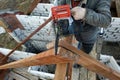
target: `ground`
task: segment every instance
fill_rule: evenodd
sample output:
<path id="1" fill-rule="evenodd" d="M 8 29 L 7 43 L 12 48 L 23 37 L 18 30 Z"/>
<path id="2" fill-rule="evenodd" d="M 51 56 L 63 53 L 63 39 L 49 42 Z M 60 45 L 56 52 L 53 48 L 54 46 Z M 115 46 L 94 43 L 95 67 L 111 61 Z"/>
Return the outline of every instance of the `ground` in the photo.
<path id="1" fill-rule="evenodd" d="M 104 41 L 102 46 L 102 50 L 101 53 L 104 54 L 113 56 L 116 60 L 120 60 L 120 43 L 119 45 L 120 42 L 108 42 Z"/>

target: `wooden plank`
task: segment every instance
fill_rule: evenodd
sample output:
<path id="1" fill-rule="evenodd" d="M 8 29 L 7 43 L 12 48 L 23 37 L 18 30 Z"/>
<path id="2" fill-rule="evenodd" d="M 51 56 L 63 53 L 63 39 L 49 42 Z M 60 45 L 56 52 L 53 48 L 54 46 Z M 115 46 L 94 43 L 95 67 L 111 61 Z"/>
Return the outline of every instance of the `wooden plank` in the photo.
<path id="1" fill-rule="evenodd" d="M 71 59 L 70 61 L 70 59 L 59 56 L 60 55 L 56 56 L 54 53 L 54 49 L 49 49 L 51 50 L 46 51 L 31 57 L 20 60 L 13 62 L 11 62 L 11 63 L 0 66 L 0 69 L 14 68 L 23 67 L 31 66 L 40 65 L 46 65 L 53 64 L 64 63 L 68 63 L 72 61 Z"/>
<path id="2" fill-rule="evenodd" d="M 115 0 L 117 13 L 117 16 L 120 17 L 120 0 Z"/>
<path id="3" fill-rule="evenodd" d="M 65 80 L 66 73 L 67 69 L 67 63 L 63 64 L 57 64 L 56 71 L 55 72 L 55 76 L 54 80 Z"/>
<path id="4" fill-rule="evenodd" d="M 72 80 L 72 74 L 73 70 L 72 72 L 73 63 L 68 63 L 68 65 L 67 70 L 68 68 L 67 75 L 67 80 Z"/>

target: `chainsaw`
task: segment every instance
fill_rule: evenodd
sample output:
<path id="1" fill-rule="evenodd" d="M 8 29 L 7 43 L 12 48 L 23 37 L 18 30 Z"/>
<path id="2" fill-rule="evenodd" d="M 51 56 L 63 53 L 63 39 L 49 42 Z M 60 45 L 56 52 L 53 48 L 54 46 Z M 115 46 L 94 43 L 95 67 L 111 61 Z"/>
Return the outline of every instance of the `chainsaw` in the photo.
<path id="1" fill-rule="evenodd" d="M 75 36 L 79 36 L 79 33 L 77 32 L 81 32 L 83 29 L 83 27 L 79 27 L 80 24 L 81 26 L 82 24 L 81 20 L 75 20 L 71 15 L 70 9 L 70 5 L 62 5 L 60 6 L 52 7 L 51 11 L 52 9 L 52 18 L 54 22 L 55 30 L 56 34 L 55 47 L 55 54 L 57 54 L 57 49 L 59 40 L 59 36 L 61 35 L 65 35 L 69 34 L 68 28 L 69 26 L 69 22 L 68 18 L 72 17 L 71 18 L 73 19 L 74 23 L 73 23 L 75 26 L 79 26 L 77 27 L 74 28 L 74 32 Z M 71 0 L 71 6 L 74 7 L 78 6 L 79 4 L 82 6 L 80 7 L 85 7 L 85 5 L 81 5 L 82 4 L 86 4 L 87 0 L 81 1 L 83 0 Z"/>
<path id="2" fill-rule="evenodd" d="M 59 37 L 62 35 L 64 35 L 68 33 L 69 32 L 65 32 L 68 31 L 69 22 L 68 18 L 71 17 L 70 6 L 68 5 L 63 5 L 61 6 L 57 6 L 52 8 L 52 16 L 55 28 L 56 37 L 55 42 L 55 54 L 57 54 L 58 49 Z"/>

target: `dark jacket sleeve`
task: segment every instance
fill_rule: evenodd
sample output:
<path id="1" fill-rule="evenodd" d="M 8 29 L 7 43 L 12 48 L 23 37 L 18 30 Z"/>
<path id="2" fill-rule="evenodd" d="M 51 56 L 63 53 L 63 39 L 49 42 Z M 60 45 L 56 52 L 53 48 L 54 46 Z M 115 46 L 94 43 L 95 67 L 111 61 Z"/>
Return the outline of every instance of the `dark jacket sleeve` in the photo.
<path id="1" fill-rule="evenodd" d="M 93 26 L 104 27 L 104 28 L 108 26 L 111 22 L 111 11 L 110 13 L 111 0 L 98 0 L 98 4 L 97 2 L 96 6 L 95 10 L 94 10 L 87 8 L 86 7 L 86 12 L 85 19 L 86 23 L 92 25 Z"/>

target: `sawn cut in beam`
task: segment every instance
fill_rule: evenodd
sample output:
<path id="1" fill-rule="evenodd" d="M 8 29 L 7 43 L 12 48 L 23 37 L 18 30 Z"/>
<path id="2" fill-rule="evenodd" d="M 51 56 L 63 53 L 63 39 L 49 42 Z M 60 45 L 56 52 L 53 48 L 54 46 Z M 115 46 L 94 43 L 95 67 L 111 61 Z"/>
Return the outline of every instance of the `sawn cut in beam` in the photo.
<path id="1" fill-rule="evenodd" d="M 0 69 L 14 68 L 23 67 L 31 66 L 42 65 L 56 64 L 61 63 L 68 63 L 72 61 L 73 60 L 71 60 L 67 58 L 65 58 L 61 56 L 57 55 L 54 54 L 54 49 L 50 49 L 50 50 L 43 52 L 31 57 L 20 60 L 13 62 L 3 65 L 0 66 Z"/>

